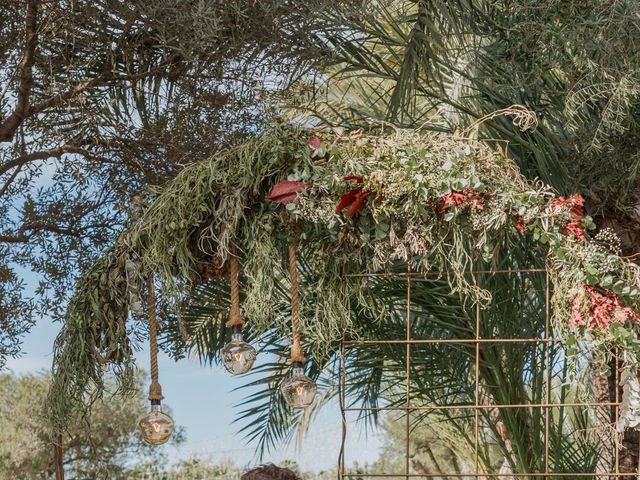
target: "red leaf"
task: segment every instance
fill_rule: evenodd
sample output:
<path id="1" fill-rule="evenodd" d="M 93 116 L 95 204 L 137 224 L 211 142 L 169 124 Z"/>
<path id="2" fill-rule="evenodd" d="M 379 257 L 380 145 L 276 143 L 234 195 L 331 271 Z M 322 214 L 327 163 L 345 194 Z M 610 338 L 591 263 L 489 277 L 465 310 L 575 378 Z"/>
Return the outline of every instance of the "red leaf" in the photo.
<path id="1" fill-rule="evenodd" d="M 364 200 L 360 199 L 358 199 L 352 203 L 346 215 L 347 217 L 351 217 L 361 210 L 363 210 L 365 205 Z"/>
<path id="2" fill-rule="evenodd" d="M 308 145 L 309 145 L 311 149 L 316 150 L 320 148 L 321 144 L 321 139 L 317 136 L 313 136 L 308 138 Z"/>
<path id="3" fill-rule="evenodd" d="M 282 180 L 282 181 L 274 185 L 270 195 L 265 197 L 266 200 L 282 204 L 294 203 L 298 201 L 298 193 L 306 188 L 307 184 L 304 182 L 296 181 Z"/>
<path id="4" fill-rule="evenodd" d="M 360 192 L 357 196 L 356 194 L 356 199 L 351 205 L 347 213 L 347 217 L 352 217 L 356 213 L 363 210 L 365 206 L 365 202 L 367 197 L 373 193 L 370 191 Z"/>
<path id="5" fill-rule="evenodd" d="M 358 200 L 365 199 L 372 194 L 372 191 L 370 190 L 366 190 L 368 191 L 363 191 L 359 193 L 356 197 Z"/>
<path id="6" fill-rule="evenodd" d="M 353 189 L 348 192 L 342 196 L 339 203 L 336 208 L 336 213 L 339 213 L 356 200 L 357 194 L 361 192 L 361 187 Z"/>
<path id="7" fill-rule="evenodd" d="M 344 179 L 346 181 L 351 181 L 355 180 L 358 183 L 363 183 L 364 181 L 364 177 L 360 175 L 348 175 L 350 176 L 345 176 Z"/>

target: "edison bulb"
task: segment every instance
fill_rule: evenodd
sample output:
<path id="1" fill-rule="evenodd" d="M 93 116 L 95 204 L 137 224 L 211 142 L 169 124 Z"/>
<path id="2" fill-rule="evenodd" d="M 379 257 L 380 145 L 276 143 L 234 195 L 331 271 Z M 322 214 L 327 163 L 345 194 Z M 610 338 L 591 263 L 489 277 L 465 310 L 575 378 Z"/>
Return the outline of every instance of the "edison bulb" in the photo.
<path id="1" fill-rule="evenodd" d="M 138 424 L 141 435 L 146 442 L 153 445 L 160 445 L 166 443 L 172 435 L 174 424 L 173 420 L 166 414 L 162 412 L 160 401 L 151 401 L 151 411 L 140 419 Z"/>
<path id="2" fill-rule="evenodd" d="M 281 385 L 281 392 L 287 404 L 293 408 L 305 408 L 312 404 L 316 395 L 317 387 L 315 383 L 308 377 L 304 373 L 302 364 L 294 362 L 293 366 L 292 375 L 283 381 Z"/>
<path id="3" fill-rule="evenodd" d="M 256 359 L 256 351 L 251 345 L 243 341 L 242 333 L 239 327 L 233 327 L 231 340 L 221 351 L 222 360 L 225 367 L 228 372 L 235 375 L 245 373 L 249 371 L 253 365 Z"/>

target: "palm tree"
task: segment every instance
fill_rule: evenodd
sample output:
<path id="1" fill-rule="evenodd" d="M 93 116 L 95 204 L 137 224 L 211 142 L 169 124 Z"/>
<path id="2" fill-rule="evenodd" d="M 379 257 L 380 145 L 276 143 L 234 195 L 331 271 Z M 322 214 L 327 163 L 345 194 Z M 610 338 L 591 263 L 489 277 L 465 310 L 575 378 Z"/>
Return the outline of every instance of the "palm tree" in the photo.
<path id="1" fill-rule="evenodd" d="M 637 91 L 634 82 L 640 63 L 637 51 L 638 7 L 637 2 L 573 1 L 432 1 L 375 1 L 376 15 L 335 19 L 335 29 L 317 31 L 317 41 L 326 53 L 316 64 L 321 80 L 312 85 L 313 97 L 304 107 L 323 123 L 351 128 L 370 127 L 372 121 L 383 121 L 404 127 L 456 131 L 472 126 L 481 138 L 496 140 L 531 178 L 539 178 L 564 193 L 581 191 L 601 225 L 615 225 L 629 254 L 638 249 L 635 211 L 638 158 Z M 595 471 L 597 450 L 592 439 L 572 440 L 579 431 L 593 425 L 588 412 L 533 408 L 511 409 L 482 409 L 483 438 L 493 438 L 512 472 L 540 471 L 547 447 L 552 471 Z M 480 350 L 479 377 L 484 397 L 497 405 L 544 403 L 545 374 L 552 375 L 554 385 L 568 380 L 563 349 L 555 346 L 547 351 L 534 343 L 523 345 L 483 345 Z M 475 347 L 431 345 L 412 348 L 409 359 L 412 375 L 411 398 L 426 405 L 459 403 L 475 398 L 475 383 L 470 381 L 475 360 Z M 544 307 L 538 298 L 542 277 L 524 278 L 518 276 L 482 278 L 494 293 L 494 302 L 483 314 L 482 335 L 540 338 L 544 335 Z M 394 387 L 407 368 L 403 347 L 390 344 L 372 353 L 362 346 L 351 349 L 347 364 L 347 398 L 354 404 L 372 407 L 382 404 L 403 404 L 403 393 Z M 412 282 L 411 333 L 419 338 L 473 338 L 476 320 L 442 280 L 422 279 Z M 258 371 L 250 385 L 264 388 L 249 398 L 242 414 L 249 437 L 258 439 L 261 450 L 291 436 L 296 425 L 303 429 L 314 414 L 299 415 L 287 410 L 274 391 L 285 366 L 275 360 Z M 357 307 L 359 299 L 350 299 L 361 337 L 373 340 L 403 338 L 405 280 L 371 278 L 370 293 L 386 305 L 387 321 L 379 322 Z M 210 320 L 211 310 L 200 307 L 189 312 L 190 344 L 209 360 L 215 359 L 223 335 Z M 327 387 L 318 408 L 337 393 L 338 344 L 330 355 L 313 360 L 312 373 Z M 491 117 L 492 112 L 519 104 L 537 113 L 539 124 L 533 132 L 522 132 L 509 117 Z M 507 265 L 543 267 L 527 252 L 531 245 L 515 244 L 499 260 Z M 469 446 L 476 441 L 469 436 L 469 416 L 457 416 L 439 412 Z M 282 354 L 285 347 L 274 332 L 263 339 L 271 353 Z M 637 468 L 628 452 L 638 448 L 631 443 L 620 455 L 623 472 Z M 478 452 L 484 471 L 496 471 L 495 459 L 488 451 Z M 577 394 L 563 386 L 556 394 L 562 400 Z M 604 382 L 606 391 L 596 392 L 596 398 L 612 398 L 609 382 Z M 218 286 L 203 286 L 201 294 L 205 299 Z M 286 288 L 279 288 L 283 309 L 287 305 Z M 376 420 L 375 410 L 363 418 Z M 550 429 L 545 448 L 546 421 Z M 588 41 L 597 33 L 599 41 Z M 635 438 L 628 432 L 626 442 Z"/>
<path id="2" fill-rule="evenodd" d="M 408 392 L 414 410 L 410 417 L 412 429 L 427 425 L 450 445 L 460 445 L 460 452 L 474 455 L 477 441 L 479 473 L 565 472 L 595 472 L 598 451 L 595 439 L 583 433 L 595 427 L 587 409 L 544 408 L 539 405 L 551 402 L 563 404 L 580 393 L 567 387 L 568 375 L 566 355 L 562 346 L 541 341 L 546 337 L 546 278 L 542 270 L 529 273 L 481 276 L 480 283 L 494 293 L 494 302 L 480 313 L 480 338 L 534 339 L 528 343 L 483 343 L 475 346 L 477 310 L 467 307 L 445 279 L 435 277 L 411 278 L 410 333 L 412 339 L 467 339 L 467 343 L 428 343 L 411 345 L 408 357 L 405 344 L 393 341 L 406 339 L 407 311 L 407 278 L 386 275 L 367 277 L 366 304 L 370 300 L 386 313 L 382 320 L 364 306 L 358 297 L 348 299 L 357 336 L 344 338 L 346 344 L 344 392 L 348 407 L 362 408 L 360 420 L 378 422 L 380 407 L 398 409 L 402 417 Z M 257 441 L 259 451 L 263 452 L 304 431 L 319 410 L 341 393 L 340 344 L 336 342 L 326 356 L 311 358 L 311 374 L 321 386 L 320 398 L 311 411 L 293 411 L 284 404 L 278 392 L 278 385 L 286 373 L 286 365 L 278 359 L 286 357 L 287 349 L 280 332 L 274 331 L 262 335 L 258 342 L 266 346 L 262 354 L 273 360 L 261 365 L 249 378 L 245 386 L 256 392 L 248 396 L 237 419 L 248 439 Z M 204 361 L 219 361 L 219 351 L 226 339 L 221 326 L 227 311 L 225 282 L 218 280 L 202 286 L 185 314 L 187 349 L 193 349 Z M 530 241 L 522 240 L 496 259 L 496 269 L 540 268 L 542 256 Z M 312 290 L 317 274 L 302 259 L 300 268 L 302 296 L 311 306 L 314 302 Z M 278 312 L 287 316 L 289 299 L 284 278 L 278 278 Z M 173 344 L 185 342 L 174 322 L 169 322 L 168 340 Z M 472 473 L 474 466 L 461 458 L 455 464 L 465 473 Z M 400 273 L 406 270 L 406 264 L 397 264 L 392 271 Z M 477 394 L 479 403 L 488 407 L 473 410 Z M 416 439 L 414 446 L 416 452 L 425 451 Z M 412 379 L 406 392 L 407 368 Z M 476 357 L 479 353 L 477 381 L 475 375 Z M 413 469 L 418 472 L 420 464 L 415 460 Z M 474 434 L 476 420 L 478 424 L 478 439 Z M 440 470 L 441 474 L 457 472 Z"/>

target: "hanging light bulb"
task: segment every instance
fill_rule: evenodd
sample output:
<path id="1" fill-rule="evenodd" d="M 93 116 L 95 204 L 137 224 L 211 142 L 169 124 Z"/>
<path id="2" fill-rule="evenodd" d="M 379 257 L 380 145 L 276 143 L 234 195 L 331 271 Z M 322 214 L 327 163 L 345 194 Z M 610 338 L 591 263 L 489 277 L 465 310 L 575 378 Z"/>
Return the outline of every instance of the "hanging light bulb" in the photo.
<path id="1" fill-rule="evenodd" d="M 160 400 L 151 400 L 151 411 L 138 421 L 138 425 L 141 435 L 146 442 L 153 445 L 160 445 L 166 443 L 171 437 L 174 427 L 174 423 L 171 417 L 164 413 L 162 409 Z"/>
<path id="2" fill-rule="evenodd" d="M 232 338 L 230 342 L 226 344 L 221 353 L 224 366 L 228 372 L 235 375 L 245 373 L 249 371 L 253 365 L 256 359 L 256 350 L 249 344 L 243 341 L 242 328 L 236 325 L 232 327 Z"/>
<path id="3" fill-rule="evenodd" d="M 316 395 L 317 387 L 315 383 L 308 377 L 304 373 L 304 366 L 306 359 L 302 347 L 299 331 L 297 271 L 297 264 L 295 250 L 295 241 L 291 239 L 289 249 L 289 259 L 291 290 L 292 345 L 291 352 L 292 372 L 291 376 L 284 380 L 280 387 L 281 392 L 288 405 L 293 408 L 305 408 L 312 404 Z"/>
<path id="4" fill-rule="evenodd" d="M 148 443 L 154 445 L 160 445 L 166 443 L 173 433 L 174 425 L 172 418 L 163 412 L 161 406 L 161 402 L 163 399 L 162 388 L 159 382 L 158 365 L 157 355 L 158 351 L 157 340 L 157 328 L 155 302 L 155 290 L 153 280 L 153 276 L 149 274 L 148 281 L 149 334 L 150 351 L 151 381 L 148 397 L 151 403 L 151 410 L 138 421 L 138 428 L 143 439 Z"/>
<path id="5" fill-rule="evenodd" d="M 230 258 L 231 307 L 228 321 L 226 323 L 226 327 L 232 329 L 232 338 L 230 342 L 225 345 L 221 352 L 222 360 L 226 370 L 233 375 L 247 373 L 253 365 L 256 359 L 256 352 L 254 348 L 246 342 L 243 341 L 242 331 L 243 321 L 240 314 L 239 285 L 239 272 L 238 259 L 233 253 Z"/>
<path id="6" fill-rule="evenodd" d="M 316 384 L 308 377 L 304 374 L 303 363 L 295 362 L 292 366 L 292 374 L 286 379 L 282 383 L 280 388 L 285 400 L 290 407 L 294 408 L 305 408 L 313 403 L 317 389 Z"/>

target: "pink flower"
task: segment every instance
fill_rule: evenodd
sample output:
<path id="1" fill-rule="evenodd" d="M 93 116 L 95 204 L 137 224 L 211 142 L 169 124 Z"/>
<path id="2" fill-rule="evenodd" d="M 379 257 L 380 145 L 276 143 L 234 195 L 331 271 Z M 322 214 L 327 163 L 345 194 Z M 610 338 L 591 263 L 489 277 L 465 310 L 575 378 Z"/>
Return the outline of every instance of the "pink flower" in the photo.
<path id="1" fill-rule="evenodd" d="M 466 189 L 461 192 L 453 191 L 442 196 L 438 204 L 438 210 L 441 214 L 445 213 L 450 207 L 455 206 L 459 207 L 464 206 L 469 206 L 478 211 L 484 210 L 484 194 L 474 189 Z"/>
<path id="2" fill-rule="evenodd" d="M 585 232 L 583 227 L 579 223 L 575 222 L 570 222 L 563 228 L 563 235 L 567 235 L 571 234 L 576 238 L 581 241 L 585 241 Z"/>
<path id="3" fill-rule="evenodd" d="M 563 208 L 567 209 L 570 215 L 571 219 L 563 229 L 563 235 L 572 235 L 580 241 L 585 241 L 585 232 L 582 226 L 582 221 L 584 217 L 584 213 L 583 209 L 584 205 L 584 198 L 578 194 L 573 194 L 566 198 L 561 196 L 554 198 L 550 204 L 552 208 Z"/>
<path id="4" fill-rule="evenodd" d="M 630 308 L 623 305 L 616 294 L 608 290 L 602 291 L 593 286 L 583 285 L 583 292 L 576 295 L 573 300 L 569 322 L 569 328 L 585 327 L 592 330 L 597 328 L 608 329 L 612 323 L 618 323 L 623 324 L 638 319 L 638 314 Z"/>
<path id="5" fill-rule="evenodd" d="M 310 153 L 310 157 L 314 160 L 325 160 L 329 158 L 329 153 L 325 152 L 324 156 L 320 156 L 315 154 L 316 151 L 321 148 L 322 141 L 320 137 L 316 136 L 309 137 L 307 142 L 309 146 Z"/>

